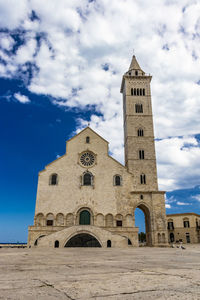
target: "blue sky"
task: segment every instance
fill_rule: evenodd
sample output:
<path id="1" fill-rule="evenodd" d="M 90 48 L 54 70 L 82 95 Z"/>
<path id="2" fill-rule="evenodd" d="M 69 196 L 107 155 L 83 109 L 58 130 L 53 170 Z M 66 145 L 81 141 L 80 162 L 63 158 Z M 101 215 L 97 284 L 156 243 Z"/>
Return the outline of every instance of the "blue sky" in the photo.
<path id="1" fill-rule="evenodd" d="M 65 152 L 65 141 L 88 124 L 110 143 L 110 153 L 123 164 L 123 121 L 121 96 L 119 92 L 122 75 L 129 67 L 133 49 L 143 70 L 153 75 L 152 86 L 152 94 L 159 182 L 159 188 L 166 191 L 166 213 L 189 212 L 200 213 L 200 124 L 199 120 L 200 110 L 200 77 L 199 73 L 200 63 L 199 33 L 200 27 L 199 16 L 200 4 L 195 1 L 160 1 L 152 0 L 151 2 L 126 0 L 110 1 L 105 0 L 97 1 L 76 0 L 71 3 L 63 0 L 48 0 L 48 5 L 38 0 L 5 1 L 0 0 L 0 160 L 1 171 L 0 176 L 1 187 L 0 194 L 1 207 L 0 214 L 0 242 L 27 241 L 27 226 L 33 223 L 38 173 L 47 164 Z M 137 215 L 136 225 L 141 223 L 141 216 Z M 156 8 L 157 14 L 153 13 Z"/>

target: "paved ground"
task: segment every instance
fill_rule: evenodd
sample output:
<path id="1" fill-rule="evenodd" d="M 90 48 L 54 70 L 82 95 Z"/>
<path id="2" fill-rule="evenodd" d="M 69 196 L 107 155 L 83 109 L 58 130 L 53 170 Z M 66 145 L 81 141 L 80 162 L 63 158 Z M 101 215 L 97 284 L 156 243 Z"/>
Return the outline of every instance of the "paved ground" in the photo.
<path id="1" fill-rule="evenodd" d="M 61 300 L 72 299 L 122 300 L 139 299 L 178 299 L 185 300 L 200 299 L 200 245 L 188 246 L 186 250 L 167 248 L 148 248 L 108 249 L 97 248 L 83 249 L 74 248 L 62 249 L 0 249 L 0 299 L 30 300 L 31 299 L 46 299 L 50 300 L 55 299 Z"/>

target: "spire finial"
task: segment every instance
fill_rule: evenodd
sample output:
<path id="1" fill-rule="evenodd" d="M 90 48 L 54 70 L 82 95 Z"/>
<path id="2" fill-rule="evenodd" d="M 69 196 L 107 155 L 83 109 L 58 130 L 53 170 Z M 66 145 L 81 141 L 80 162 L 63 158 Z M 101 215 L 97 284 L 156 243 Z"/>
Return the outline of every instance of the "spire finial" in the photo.
<path id="1" fill-rule="evenodd" d="M 88 122 L 88 128 L 90 126 L 90 122 Z"/>

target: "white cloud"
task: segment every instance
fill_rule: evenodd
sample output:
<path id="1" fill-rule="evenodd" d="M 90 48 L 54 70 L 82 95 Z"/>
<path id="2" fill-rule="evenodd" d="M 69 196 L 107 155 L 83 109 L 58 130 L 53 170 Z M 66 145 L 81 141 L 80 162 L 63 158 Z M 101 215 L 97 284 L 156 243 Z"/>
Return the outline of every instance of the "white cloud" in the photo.
<path id="1" fill-rule="evenodd" d="M 198 141 L 193 137 L 188 136 L 186 137 L 179 137 L 169 138 L 157 141 L 156 142 L 159 182 L 162 189 L 171 190 L 181 188 L 187 188 L 191 186 L 194 186 L 198 183 L 200 171 L 200 149 L 198 145 Z"/>
<path id="2" fill-rule="evenodd" d="M 37 72 L 33 73 L 27 89 L 34 93 L 53 96 L 53 103 L 60 106 L 84 108 L 88 105 L 95 105 L 98 116 L 94 113 L 91 117 L 90 126 L 110 142 L 110 149 L 116 159 L 123 163 L 123 131 L 122 98 L 119 91 L 122 75 L 129 67 L 133 47 L 141 67 L 148 73 L 153 74 L 152 87 L 152 95 L 155 130 L 156 137 L 162 139 L 156 143 L 160 187 L 166 190 L 197 185 L 200 169 L 200 154 L 198 142 L 192 135 L 200 133 L 200 124 L 199 120 L 200 110 L 199 100 L 200 96 L 200 77 L 199 73 L 200 63 L 199 29 L 200 25 L 198 12 L 200 7 L 199 2 L 186 0 L 180 1 L 131 1 L 98 0 L 91 2 L 84 0 L 64 1 L 49 0 L 47 5 L 39 0 L 4 1 L 0 0 L 0 27 L 21 31 L 25 41 L 13 55 L 9 55 L 5 50 L 10 50 L 13 46 L 13 39 L 9 34 L 4 34 L 0 55 L 7 64 L 0 64 L 0 76 L 12 78 L 17 76 L 19 67 L 26 69 L 26 62 L 34 63 L 37 67 Z M 79 120 L 77 131 L 87 124 L 86 120 Z M 34 11 L 39 19 L 30 20 L 31 11 Z M 40 44 L 36 43 L 36 36 L 42 36 Z M 108 70 L 104 71 L 101 66 L 108 63 Z M 183 147 L 189 143 L 191 147 Z"/>
<path id="3" fill-rule="evenodd" d="M 192 198 L 200 202 L 200 194 L 197 195 L 193 196 L 192 197 Z"/>
<path id="4" fill-rule="evenodd" d="M 23 95 L 22 95 L 19 93 L 15 93 L 14 96 L 19 102 L 25 104 L 30 102 L 30 100 L 27 96 Z"/>
<path id="5" fill-rule="evenodd" d="M 177 201 L 177 205 L 183 206 L 188 205 L 190 205 L 190 203 L 183 202 Z"/>
<path id="6" fill-rule="evenodd" d="M 171 205 L 169 204 L 165 204 L 165 207 L 168 209 L 172 208 L 171 207 Z"/>

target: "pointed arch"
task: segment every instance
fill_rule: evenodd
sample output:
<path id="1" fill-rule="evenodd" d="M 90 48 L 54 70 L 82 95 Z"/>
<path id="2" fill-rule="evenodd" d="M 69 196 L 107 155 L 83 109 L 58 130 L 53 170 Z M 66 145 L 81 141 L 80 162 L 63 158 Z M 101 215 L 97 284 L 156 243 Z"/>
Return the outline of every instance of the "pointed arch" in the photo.
<path id="1" fill-rule="evenodd" d="M 151 216 L 150 209 L 146 203 L 144 202 L 139 202 L 135 208 L 134 211 L 135 214 L 135 209 L 137 208 L 142 209 L 140 210 L 144 213 L 145 221 L 146 237 L 146 244 L 147 246 L 151 246 L 152 244 L 152 239 L 151 222 Z"/>

